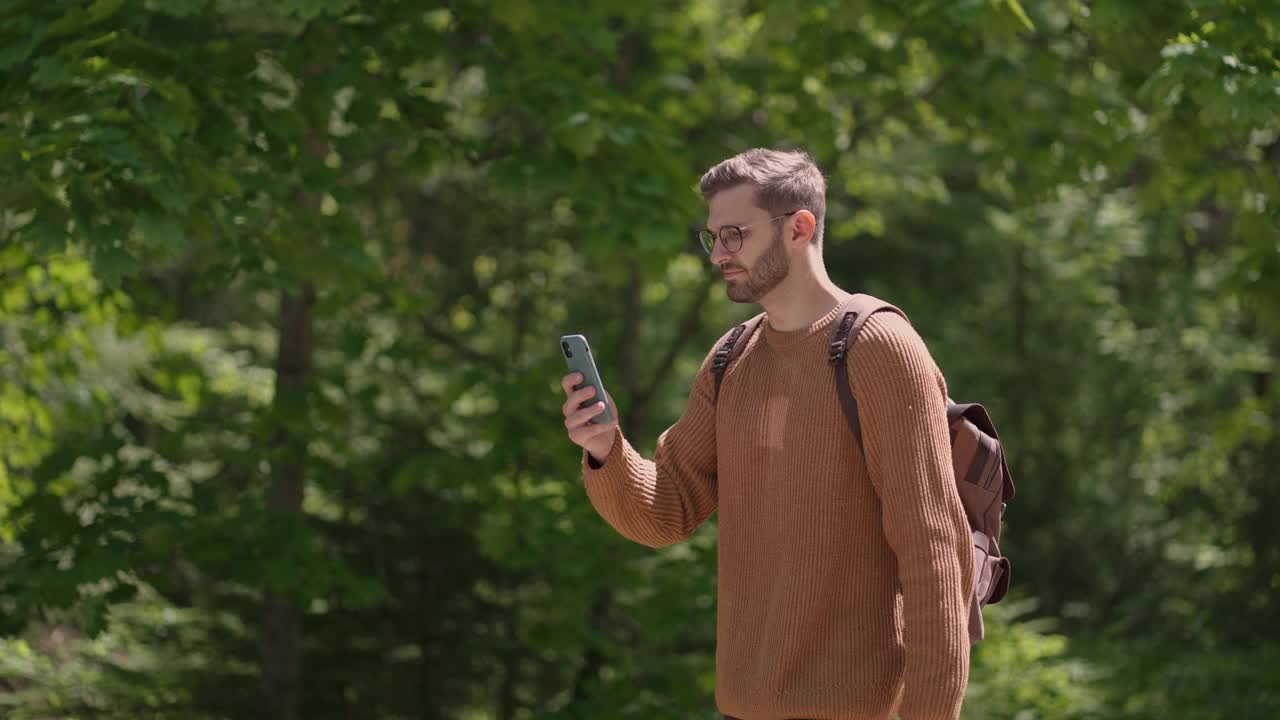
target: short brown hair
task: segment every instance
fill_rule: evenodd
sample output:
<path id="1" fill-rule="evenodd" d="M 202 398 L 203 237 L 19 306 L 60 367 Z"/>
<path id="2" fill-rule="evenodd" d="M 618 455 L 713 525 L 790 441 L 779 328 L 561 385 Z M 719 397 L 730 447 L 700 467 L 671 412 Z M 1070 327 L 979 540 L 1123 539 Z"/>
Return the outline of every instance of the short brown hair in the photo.
<path id="1" fill-rule="evenodd" d="M 809 154 L 799 150 L 783 151 L 755 147 L 716 164 L 702 176 L 700 183 L 701 192 L 708 203 L 716 193 L 745 184 L 756 186 L 755 203 L 773 216 L 801 209 L 808 209 L 815 217 L 815 231 L 811 243 L 821 246 L 825 214 L 826 180 Z"/>

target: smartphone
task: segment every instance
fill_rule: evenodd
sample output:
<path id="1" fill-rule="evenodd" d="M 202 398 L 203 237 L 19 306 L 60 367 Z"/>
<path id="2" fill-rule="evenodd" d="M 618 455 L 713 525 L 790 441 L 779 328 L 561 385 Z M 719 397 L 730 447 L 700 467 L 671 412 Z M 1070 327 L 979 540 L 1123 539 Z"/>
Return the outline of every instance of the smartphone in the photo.
<path id="1" fill-rule="evenodd" d="M 587 399 L 580 405 L 579 409 L 588 407 L 596 402 L 605 402 L 605 409 L 588 421 L 594 424 L 606 424 L 613 421 L 613 409 L 610 405 L 586 339 L 582 334 L 561 336 L 561 348 L 570 372 L 580 372 L 585 380 L 572 388 L 576 391 L 590 385 L 596 388 L 596 396 Z"/>

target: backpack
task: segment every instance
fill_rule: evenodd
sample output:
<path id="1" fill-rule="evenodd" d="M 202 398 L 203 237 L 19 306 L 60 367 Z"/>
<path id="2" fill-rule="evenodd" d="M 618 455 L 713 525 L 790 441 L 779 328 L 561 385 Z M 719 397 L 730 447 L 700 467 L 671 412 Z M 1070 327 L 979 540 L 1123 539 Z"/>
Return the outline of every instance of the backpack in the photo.
<path id="1" fill-rule="evenodd" d="M 985 635 L 981 607 L 1000 601 L 1008 591 L 1011 568 L 1010 560 L 1002 555 L 999 546 L 1001 524 L 1008 501 L 1014 497 L 1015 488 L 996 429 L 985 408 L 977 403 L 956 404 L 948 396 L 946 410 L 949 427 L 951 451 L 956 486 L 973 538 L 975 569 L 974 590 L 970 600 L 969 629 L 971 643 L 978 643 Z M 848 352 L 868 318 L 876 312 L 893 311 L 907 319 L 899 308 L 866 295 L 855 295 L 847 305 L 848 309 L 834 326 L 829 346 L 828 361 L 833 368 L 842 409 L 859 447 L 862 441 L 857 401 L 851 389 L 845 365 Z M 722 380 L 729 364 L 740 355 L 766 313 L 761 313 L 734 329 L 715 353 L 712 368 L 715 379 L 715 397 L 717 401 Z"/>

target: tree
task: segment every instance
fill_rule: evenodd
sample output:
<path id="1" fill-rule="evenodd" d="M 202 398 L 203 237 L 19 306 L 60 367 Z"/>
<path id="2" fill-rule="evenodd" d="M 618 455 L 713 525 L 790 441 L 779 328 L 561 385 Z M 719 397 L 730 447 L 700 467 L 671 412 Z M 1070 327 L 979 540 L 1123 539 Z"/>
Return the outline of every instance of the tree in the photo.
<path id="1" fill-rule="evenodd" d="M 715 521 L 686 544 L 657 553 L 623 541 L 592 512 L 558 421 L 559 333 L 589 334 L 631 440 L 644 448 L 682 409 L 687 383 L 713 339 L 750 312 L 730 305 L 690 233 L 705 213 L 692 182 L 711 164 L 749 146 L 805 146 L 830 178 L 825 259 L 839 285 L 892 298 L 919 326 L 956 396 L 992 407 L 1020 483 L 1007 530 L 1017 592 L 1040 599 L 981 660 L 991 676 L 1011 662 L 1060 687 L 1095 682 L 1075 695 L 1017 694 L 1040 711 L 1088 714 L 1102 692 L 1141 690 L 1132 713 L 1161 713 L 1162 667 L 1205 644 L 1225 649 L 1203 672 L 1221 687 L 1267 683 L 1237 671 L 1273 652 L 1256 638 L 1275 621 L 1269 585 L 1280 563 L 1269 529 L 1277 500 L 1266 471 L 1277 457 L 1276 299 L 1277 7 L 1274 2 L 817 4 L 668 2 L 643 7 L 612 4 L 288 2 L 281 11 L 234 2 L 8 4 L 0 15 L 0 191 L 6 387 L 0 395 L 5 549 L 0 599 L 10 634 L 75 617 L 154 678 L 152 687 L 96 679 L 99 696 L 79 697 L 40 663 L 5 672 L 10 684 L 120 715 L 305 716 L 682 717 L 712 705 Z M 77 664 L 117 678 L 110 654 L 85 642 Z M 1122 671 L 1105 687 L 1081 673 L 1082 659 Z M 1141 638 L 1150 642 L 1142 663 L 1116 661 Z M 1266 697 L 1242 696 L 1241 712 L 1266 707 Z M 1054 618 L 1072 642 L 1047 633 Z"/>

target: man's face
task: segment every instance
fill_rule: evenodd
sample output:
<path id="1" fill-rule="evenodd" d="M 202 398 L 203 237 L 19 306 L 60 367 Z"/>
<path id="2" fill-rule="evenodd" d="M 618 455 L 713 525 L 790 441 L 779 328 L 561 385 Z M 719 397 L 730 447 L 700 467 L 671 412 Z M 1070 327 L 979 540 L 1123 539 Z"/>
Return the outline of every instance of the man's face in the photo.
<path id="1" fill-rule="evenodd" d="M 787 218 L 769 222 L 769 212 L 753 204 L 754 186 L 743 185 L 716 193 L 710 202 L 707 227 L 718 234 L 723 224 L 744 227 L 742 246 L 737 252 L 731 253 L 718 240 L 710 258 L 726 275 L 727 293 L 731 300 L 741 303 L 757 303 L 787 277 L 790 269 L 790 259 L 783 238 L 784 229 L 789 223 Z"/>

